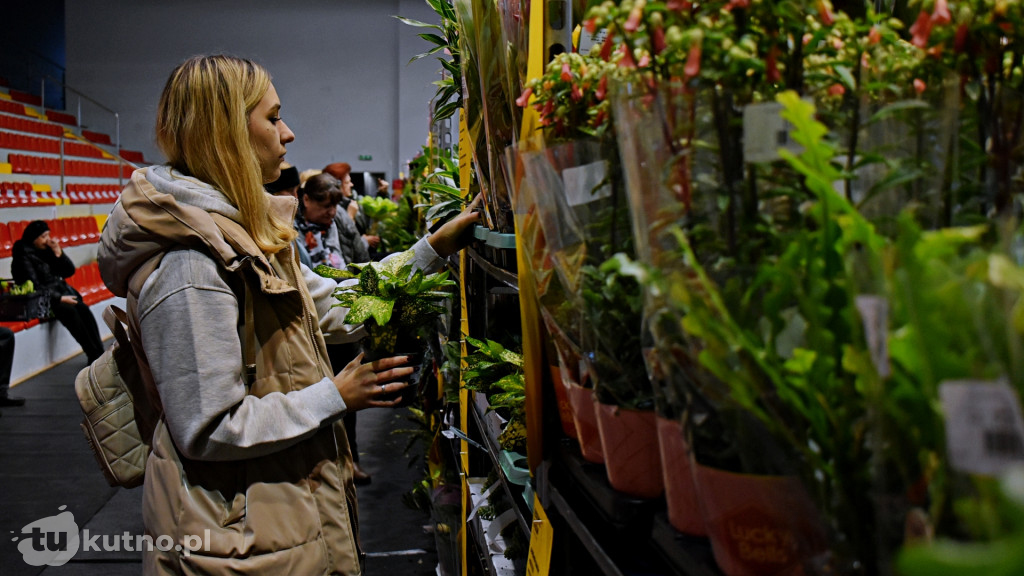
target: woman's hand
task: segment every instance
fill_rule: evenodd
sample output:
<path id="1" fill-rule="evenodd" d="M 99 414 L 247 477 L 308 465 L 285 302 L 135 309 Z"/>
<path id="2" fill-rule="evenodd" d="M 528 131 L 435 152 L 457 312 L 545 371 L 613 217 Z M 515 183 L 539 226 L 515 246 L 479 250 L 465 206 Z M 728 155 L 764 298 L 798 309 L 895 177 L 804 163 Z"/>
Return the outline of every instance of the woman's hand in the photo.
<path id="1" fill-rule="evenodd" d="M 440 257 L 445 258 L 466 246 L 473 238 L 466 232 L 481 218 L 478 209 L 483 195 L 478 195 L 461 213 L 444 224 L 435 232 L 428 237 L 428 242 Z"/>
<path id="2" fill-rule="evenodd" d="M 356 411 L 371 407 L 388 407 L 395 406 L 401 401 L 401 397 L 383 401 L 382 397 L 404 389 L 410 383 L 393 381 L 411 375 L 415 369 L 410 366 L 402 366 L 408 364 L 408 357 L 403 356 L 384 358 L 370 363 L 362 364 L 363 353 L 361 353 L 333 378 L 334 383 L 350 411 Z"/>
<path id="3" fill-rule="evenodd" d="M 55 237 L 51 235 L 47 241 L 46 244 L 53 252 L 59 258 L 62 254 L 62 249 L 59 242 Z"/>
<path id="4" fill-rule="evenodd" d="M 61 297 L 60 301 L 61 303 L 74 306 L 77 305 L 78 301 L 77 297 L 72 295 L 66 295 Z"/>

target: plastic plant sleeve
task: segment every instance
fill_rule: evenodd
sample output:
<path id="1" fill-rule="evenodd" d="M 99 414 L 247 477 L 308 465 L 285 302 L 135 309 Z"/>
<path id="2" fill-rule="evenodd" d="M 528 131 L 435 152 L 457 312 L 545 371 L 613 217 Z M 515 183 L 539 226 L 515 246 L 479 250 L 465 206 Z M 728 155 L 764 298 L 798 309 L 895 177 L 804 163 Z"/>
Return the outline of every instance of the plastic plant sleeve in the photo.
<path id="1" fill-rule="evenodd" d="M 644 357 L 649 377 L 665 400 L 658 407 L 659 412 L 669 418 L 678 418 L 687 408 L 687 383 L 691 378 L 691 369 L 697 365 L 692 342 L 679 328 L 678 311 L 671 305 L 669 288 L 687 282 L 685 263 L 679 258 L 678 245 L 670 230 L 687 220 L 693 200 L 694 179 L 692 172 L 697 152 L 694 116 L 697 107 L 692 95 L 685 91 L 679 82 L 651 88 L 645 81 L 632 82 L 610 82 L 611 100 L 624 180 L 630 207 L 629 211 L 637 260 L 653 272 L 652 279 L 661 279 L 646 288 L 641 335 L 644 340 Z"/>
<path id="2" fill-rule="evenodd" d="M 472 158 L 478 184 L 483 195 L 484 213 L 488 228 L 494 229 L 498 227 L 497 208 L 493 204 L 493 196 L 490 191 L 492 171 L 486 138 L 484 101 L 480 97 L 482 90 L 478 61 L 477 44 L 472 33 L 475 27 L 474 15 L 471 0 L 452 0 L 459 26 L 459 44 L 462 79 L 463 106 L 461 113 L 465 115 L 467 129 L 472 145 Z"/>
<path id="3" fill-rule="evenodd" d="M 507 93 L 505 48 L 503 41 L 503 32 L 498 11 L 492 3 L 479 0 L 456 0 L 455 7 L 460 27 L 460 47 L 463 55 L 465 88 L 464 100 L 476 100 L 475 110 L 480 114 L 481 126 L 474 136 L 475 148 L 474 156 L 485 197 L 488 213 L 492 218 L 490 227 L 504 233 L 512 232 L 513 226 L 510 202 L 500 158 L 506 144 L 515 141 L 515 129 L 511 107 L 515 97 Z"/>
<path id="4" fill-rule="evenodd" d="M 614 176 L 619 174 L 617 156 L 612 148 L 595 140 L 565 142 L 526 156 L 527 179 L 534 181 L 543 192 L 538 199 L 540 219 L 561 280 L 573 292 L 574 300 L 583 312 L 582 355 L 600 401 L 628 408 L 652 408 L 653 393 L 644 370 L 641 348 L 640 283 L 636 276 L 643 271 L 630 260 L 631 244 L 628 211 L 622 183 Z M 615 251 L 626 252 L 608 258 Z"/>
<path id="5" fill-rule="evenodd" d="M 572 347 L 578 359 L 580 336 L 580 311 L 572 305 L 571 292 L 566 290 L 560 277 L 555 270 L 555 260 L 541 220 L 541 212 L 538 208 L 538 198 L 542 195 L 534 180 L 526 177 L 526 158 L 537 153 L 525 153 L 517 146 L 508 146 L 505 152 L 506 172 L 509 176 L 508 186 L 511 191 L 518 232 L 522 239 L 522 245 L 527 252 L 526 259 L 530 264 L 539 306 L 548 332 L 566 350 Z M 577 360 L 574 365 L 566 368 L 571 372 L 563 375 L 576 383 L 580 380 Z"/>

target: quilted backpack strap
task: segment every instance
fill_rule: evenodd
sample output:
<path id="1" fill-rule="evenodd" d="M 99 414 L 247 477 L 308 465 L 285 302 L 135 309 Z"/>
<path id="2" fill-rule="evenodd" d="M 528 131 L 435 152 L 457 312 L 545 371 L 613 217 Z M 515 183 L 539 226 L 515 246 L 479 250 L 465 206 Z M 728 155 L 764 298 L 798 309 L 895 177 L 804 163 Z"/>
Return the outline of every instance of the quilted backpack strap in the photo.
<path id="1" fill-rule="evenodd" d="M 163 253 L 158 253 L 142 264 L 132 275 L 129 281 L 126 303 L 127 312 L 111 304 L 104 313 L 104 318 L 118 342 L 120 350 L 133 353 L 135 362 L 118 362 L 119 366 L 133 366 L 132 371 L 137 373 L 122 375 L 132 396 L 136 422 L 141 436 L 147 442 L 152 436 L 162 414 L 162 406 L 145 352 L 143 348 L 138 320 L 138 298 L 141 287 L 161 262 Z M 113 327 L 107 315 L 108 310 L 113 317 Z"/>

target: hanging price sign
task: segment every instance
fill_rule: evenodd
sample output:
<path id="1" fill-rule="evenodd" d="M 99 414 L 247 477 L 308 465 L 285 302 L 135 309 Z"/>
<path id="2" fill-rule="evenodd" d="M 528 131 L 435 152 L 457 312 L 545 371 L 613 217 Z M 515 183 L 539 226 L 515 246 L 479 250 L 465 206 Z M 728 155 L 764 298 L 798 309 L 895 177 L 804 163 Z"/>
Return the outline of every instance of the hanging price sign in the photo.
<path id="1" fill-rule="evenodd" d="M 1011 465 L 1024 462 L 1024 420 L 1017 394 L 1004 378 L 994 382 L 960 381 L 946 381 L 941 384 L 939 390 L 946 421 L 947 448 L 951 466 L 964 472 L 985 475 L 997 475 Z"/>

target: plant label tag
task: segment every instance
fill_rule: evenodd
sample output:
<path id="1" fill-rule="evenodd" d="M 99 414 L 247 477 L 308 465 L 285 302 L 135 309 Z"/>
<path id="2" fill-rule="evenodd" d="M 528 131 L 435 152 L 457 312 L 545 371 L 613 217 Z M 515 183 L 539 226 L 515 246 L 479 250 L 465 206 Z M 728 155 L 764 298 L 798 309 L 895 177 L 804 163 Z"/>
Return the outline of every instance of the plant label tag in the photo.
<path id="1" fill-rule="evenodd" d="M 606 167 L 604 161 L 600 161 L 589 164 L 563 169 L 562 174 L 563 186 L 568 204 L 572 206 L 578 206 L 611 196 L 611 188 L 606 179 Z"/>
<path id="2" fill-rule="evenodd" d="M 888 331 L 888 303 L 885 298 L 874 295 L 857 295 L 855 299 L 855 305 L 862 320 L 866 343 L 873 363 L 879 376 L 883 379 L 888 378 L 891 374 L 888 353 L 887 341 Z"/>
<path id="3" fill-rule="evenodd" d="M 952 467 L 963 472 L 990 476 L 999 474 L 1011 465 L 1024 462 L 1024 422 L 1018 396 L 1004 378 L 994 382 L 957 380 L 940 383 L 939 394 L 945 414 L 947 449 Z"/>
<path id="4" fill-rule="evenodd" d="M 536 493 L 534 493 L 533 506 L 533 516 L 531 530 L 529 550 L 527 560 L 527 576 L 548 576 L 550 572 L 550 565 L 554 532 L 551 524 Z"/>
<path id="5" fill-rule="evenodd" d="M 604 43 L 607 36 L 607 28 L 601 28 L 603 29 L 597 30 L 592 34 L 586 31 L 586 29 L 581 29 L 579 40 L 579 45 L 577 51 L 579 54 L 588 55 L 593 47 L 596 45 L 600 46 Z"/>
<path id="6" fill-rule="evenodd" d="M 744 161 L 750 163 L 770 162 L 779 159 L 778 149 L 786 149 L 796 154 L 802 153 L 802 146 L 798 145 L 790 136 L 793 126 L 780 115 L 784 107 L 776 102 L 766 102 L 747 105 L 743 112 L 743 145 Z"/>

